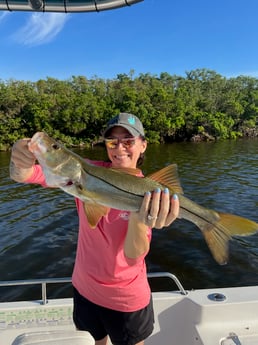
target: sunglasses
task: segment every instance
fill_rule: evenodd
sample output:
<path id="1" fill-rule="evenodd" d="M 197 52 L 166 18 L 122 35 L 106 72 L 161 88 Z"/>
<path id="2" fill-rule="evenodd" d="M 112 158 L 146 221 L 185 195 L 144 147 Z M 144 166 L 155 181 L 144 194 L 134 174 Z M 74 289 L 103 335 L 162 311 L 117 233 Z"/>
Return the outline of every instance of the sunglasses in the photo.
<path id="1" fill-rule="evenodd" d="M 107 148 L 112 149 L 116 149 L 120 142 L 123 146 L 123 147 L 127 149 L 130 148 L 135 145 L 136 138 L 132 137 L 133 138 L 124 138 L 120 139 L 116 138 L 110 138 L 104 139 L 105 143 Z"/>

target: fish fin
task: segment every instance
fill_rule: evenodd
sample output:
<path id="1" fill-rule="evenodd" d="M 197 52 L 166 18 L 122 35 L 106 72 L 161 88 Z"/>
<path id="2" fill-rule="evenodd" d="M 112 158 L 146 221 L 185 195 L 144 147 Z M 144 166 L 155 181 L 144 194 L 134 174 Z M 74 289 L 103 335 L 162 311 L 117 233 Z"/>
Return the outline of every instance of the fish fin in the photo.
<path id="1" fill-rule="evenodd" d="M 245 236 L 253 234 L 258 231 L 258 224 L 248 219 L 235 215 L 222 213 L 218 212 L 220 218 L 216 224 L 213 227 L 209 226 L 209 229 L 203 229 L 203 234 L 207 244 L 215 260 L 221 265 L 227 264 L 228 259 L 228 241 L 232 238 L 230 237 L 236 235 L 241 236 Z"/>
<path id="2" fill-rule="evenodd" d="M 84 203 L 84 208 L 87 219 L 89 224 L 92 229 L 96 228 L 97 225 L 101 218 L 101 217 L 106 216 L 110 209 L 107 207 L 103 206 L 99 204 L 93 203 Z"/>
<path id="3" fill-rule="evenodd" d="M 203 235 L 208 246 L 211 252 L 213 257 L 220 265 L 224 265 L 227 264 L 228 260 L 228 241 L 229 241 L 231 237 L 229 233 L 223 229 L 222 229 L 215 227 L 209 230 L 203 231 Z"/>
<path id="4" fill-rule="evenodd" d="M 224 227 L 227 228 L 231 235 L 246 236 L 253 234 L 257 232 L 258 232 L 258 223 L 255 222 L 251 220 L 237 215 L 229 214 L 222 213 L 218 212 L 219 216 L 221 217 L 221 221 Z"/>
<path id="5" fill-rule="evenodd" d="M 147 176 L 147 178 L 151 179 L 173 190 L 173 192 L 183 194 L 183 191 L 181 186 L 180 183 L 178 175 L 177 166 L 176 164 L 171 164 L 164 168 Z"/>

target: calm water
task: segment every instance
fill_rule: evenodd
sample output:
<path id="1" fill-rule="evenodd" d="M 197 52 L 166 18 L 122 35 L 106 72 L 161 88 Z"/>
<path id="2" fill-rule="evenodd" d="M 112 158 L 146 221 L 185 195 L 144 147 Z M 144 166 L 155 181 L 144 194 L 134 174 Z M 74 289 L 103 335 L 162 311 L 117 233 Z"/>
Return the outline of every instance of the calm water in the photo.
<path id="1" fill-rule="evenodd" d="M 36 186 L 19 184 L 10 180 L 8 168 L 10 153 L 0 153 L 0 227 L 1 231 L 0 242 L 0 280 L 12 280 L 71 276 L 75 257 L 78 222 L 73 198 L 58 190 L 46 189 Z M 143 170 L 145 174 L 161 168 L 170 163 L 177 163 L 182 186 L 186 196 L 204 206 L 225 212 L 235 213 L 258 222 L 258 140 L 246 140 L 236 142 L 204 143 L 189 143 L 149 146 Z M 151 249 L 147 261 L 149 271 L 169 271 L 177 275 L 186 289 L 251 285 L 258 284 L 258 234 L 247 237 L 239 237 L 230 242 L 230 262 L 225 266 L 219 266 L 213 259 L 199 230 L 189 222 L 178 220 L 167 229 L 154 231 Z M 34 290 L 2 288 L 0 292 L 0 300 L 33 297 Z M 95 159 L 101 159 L 105 157 L 103 148 L 79 151 L 80 155 Z M 151 283 L 154 290 L 159 289 L 176 288 L 165 281 Z M 67 294 L 68 288 L 53 290 L 53 297 L 65 290 Z"/>

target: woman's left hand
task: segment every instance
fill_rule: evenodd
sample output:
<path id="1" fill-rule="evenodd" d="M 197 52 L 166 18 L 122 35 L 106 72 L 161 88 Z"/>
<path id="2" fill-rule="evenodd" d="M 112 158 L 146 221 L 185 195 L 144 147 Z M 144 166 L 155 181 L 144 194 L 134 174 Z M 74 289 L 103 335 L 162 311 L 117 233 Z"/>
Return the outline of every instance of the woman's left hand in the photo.
<path id="1" fill-rule="evenodd" d="M 143 223 L 145 223 L 148 227 L 160 229 L 169 226 L 179 215 L 179 208 L 180 208 L 178 196 L 175 193 L 172 197 L 166 187 L 162 192 L 158 187 L 154 192 L 150 193 L 150 192 L 145 193 L 144 199 L 139 212 L 139 217 Z"/>

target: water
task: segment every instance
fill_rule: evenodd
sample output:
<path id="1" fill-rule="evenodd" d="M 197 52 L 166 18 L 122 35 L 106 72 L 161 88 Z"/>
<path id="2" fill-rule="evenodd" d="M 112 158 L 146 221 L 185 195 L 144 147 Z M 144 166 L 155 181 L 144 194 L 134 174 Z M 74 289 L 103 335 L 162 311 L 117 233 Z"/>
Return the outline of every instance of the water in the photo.
<path id="1" fill-rule="evenodd" d="M 0 227 L 1 231 L 0 244 L 0 280 L 30 279 L 52 277 L 71 277 L 76 251 L 78 221 L 73 198 L 58 190 L 15 183 L 9 179 L 9 166 L 10 153 L 0 153 Z M 244 140 L 213 143 L 186 143 L 163 145 L 149 145 L 143 169 L 145 174 L 159 169 L 170 163 L 177 163 L 181 182 L 186 196 L 206 207 L 243 216 L 258 222 L 258 140 Z M 190 222 L 177 220 L 168 229 L 154 230 L 150 253 L 147 258 L 148 271 L 168 271 L 177 275 L 186 289 L 199 288 L 258 285 L 258 234 L 247 237 L 238 237 L 230 242 L 230 259 L 228 265 L 220 266 L 213 259 L 200 231 Z M 39 292 L 26 288 L 18 289 L 2 288 L 0 292 L 0 301 L 30 298 Z M 106 156 L 103 148 L 97 148 L 92 150 L 79 150 L 78 154 L 94 159 L 102 159 Z M 168 281 L 151 282 L 153 290 L 175 288 Z M 53 297 L 70 291 L 68 287 L 53 289 Z"/>

